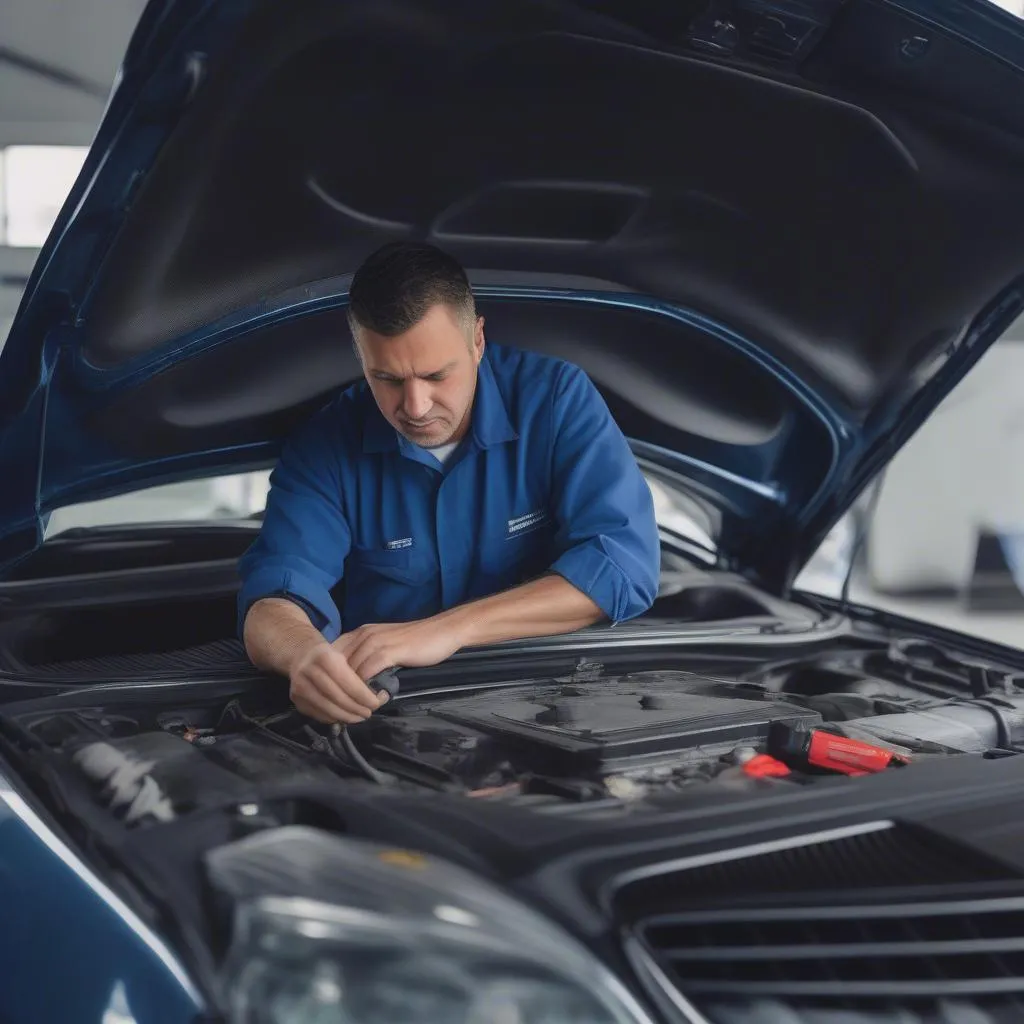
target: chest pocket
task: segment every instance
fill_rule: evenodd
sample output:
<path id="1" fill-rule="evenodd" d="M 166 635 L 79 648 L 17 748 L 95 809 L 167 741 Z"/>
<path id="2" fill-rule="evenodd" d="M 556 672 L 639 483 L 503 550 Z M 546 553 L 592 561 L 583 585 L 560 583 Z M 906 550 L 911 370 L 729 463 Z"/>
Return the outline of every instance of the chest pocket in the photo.
<path id="1" fill-rule="evenodd" d="M 440 578 L 436 561 L 431 553 L 413 548 L 391 550 L 352 548 L 346 561 L 344 577 L 343 628 L 349 630 L 369 622 L 402 622 L 429 616 L 439 611 Z"/>
<path id="2" fill-rule="evenodd" d="M 346 564 L 346 576 L 373 577 L 398 583 L 416 585 L 424 583 L 437 573 L 434 560 L 429 553 L 410 547 L 396 550 L 351 548 Z"/>

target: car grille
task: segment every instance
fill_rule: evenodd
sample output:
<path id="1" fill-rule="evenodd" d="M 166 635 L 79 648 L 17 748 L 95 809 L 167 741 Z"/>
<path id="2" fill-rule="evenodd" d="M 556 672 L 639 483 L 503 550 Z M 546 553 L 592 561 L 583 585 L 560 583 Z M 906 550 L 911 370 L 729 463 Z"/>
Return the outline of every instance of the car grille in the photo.
<path id="1" fill-rule="evenodd" d="M 919 1021 L 955 1021 L 959 1024 L 1024 1021 L 1024 897 L 929 904 L 754 909 L 660 916 L 643 921 L 636 936 L 678 990 L 716 1022 L 790 1021 L 839 1022 L 889 1020 L 903 1024 Z"/>
<path id="2" fill-rule="evenodd" d="M 693 888 L 686 871 L 673 871 L 645 880 L 642 902 L 634 903 L 628 886 L 618 895 L 635 961 L 654 966 L 640 972 L 646 982 L 691 1007 L 716 1024 L 1020 1024 L 1024 1021 L 1024 891 L 1008 868 L 988 875 L 980 863 L 968 869 L 961 863 L 947 885 L 936 885 L 937 861 L 923 874 L 930 886 L 886 888 L 884 861 L 879 867 L 879 886 L 852 892 L 837 875 L 828 893 L 806 887 L 798 895 L 788 887 L 755 893 L 751 880 L 780 881 L 788 876 L 781 864 L 808 862 L 808 847 L 794 860 L 792 850 L 758 859 L 778 861 L 775 866 L 733 862 L 738 891 L 734 900 Z M 834 853 L 827 842 L 816 847 L 820 879 Z M 660 910 L 652 911 L 654 883 L 661 883 Z M 724 882 L 730 865 L 718 864 L 716 879 Z M 863 863 L 855 879 L 861 883 L 871 881 Z M 889 837 L 871 841 L 887 843 L 901 831 L 893 828 Z M 628 915 L 629 908 L 645 910 L 640 917 Z"/>
<path id="3" fill-rule="evenodd" d="M 768 853 L 712 861 L 676 870 L 656 869 L 647 877 L 627 882 L 615 898 L 618 919 L 633 919 L 665 908 L 667 899 L 674 906 L 751 899 L 818 892 L 834 894 L 840 885 L 843 891 L 922 888 L 1020 878 L 1016 872 L 972 851 L 942 841 L 939 837 L 884 823 L 887 827 L 875 828 L 823 842 L 796 845 Z"/>

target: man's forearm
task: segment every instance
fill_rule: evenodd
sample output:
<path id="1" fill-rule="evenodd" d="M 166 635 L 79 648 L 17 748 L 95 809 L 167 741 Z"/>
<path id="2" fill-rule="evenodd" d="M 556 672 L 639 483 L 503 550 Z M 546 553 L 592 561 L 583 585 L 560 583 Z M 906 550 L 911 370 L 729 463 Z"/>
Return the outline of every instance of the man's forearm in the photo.
<path id="1" fill-rule="evenodd" d="M 594 602 L 560 575 L 550 574 L 512 589 L 450 609 L 434 617 L 439 626 L 452 629 L 458 638 L 460 647 L 478 646 L 531 637 L 571 632 L 597 622 L 606 616 Z"/>
<path id="2" fill-rule="evenodd" d="M 288 676 L 297 657 L 314 643 L 324 639 L 315 628 L 304 611 L 293 602 L 280 598 L 266 598 L 256 602 L 249 610 L 244 623 L 244 642 L 247 654 L 257 668 Z"/>

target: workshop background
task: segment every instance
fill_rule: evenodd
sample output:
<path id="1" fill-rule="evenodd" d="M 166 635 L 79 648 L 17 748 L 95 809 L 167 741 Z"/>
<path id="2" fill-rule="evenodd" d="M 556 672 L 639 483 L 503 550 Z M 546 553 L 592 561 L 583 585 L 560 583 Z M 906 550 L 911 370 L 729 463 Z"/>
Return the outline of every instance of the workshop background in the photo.
<path id="1" fill-rule="evenodd" d="M 852 598 L 1024 648 L 1024 375 L 1024 324 L 1022 320 L 999 342 L 894 462 L 857 510 L 837 527 L 799 583 L 809 590 L 839 594 L 854 554 L 850 591 Z M 76 175 L 101 116 L 123 53 L 145 0 L 0 0 L 0 347 L 5 340 L 29 272 Z M 76 525 L 248 515 L 263 507 L 269 473 L 259 473 L 164 487 L 59 511 L 50 519 L 49 534 Z M 1000 0 L 1000 5 L 1024 17 L 1024 0 Z"/>

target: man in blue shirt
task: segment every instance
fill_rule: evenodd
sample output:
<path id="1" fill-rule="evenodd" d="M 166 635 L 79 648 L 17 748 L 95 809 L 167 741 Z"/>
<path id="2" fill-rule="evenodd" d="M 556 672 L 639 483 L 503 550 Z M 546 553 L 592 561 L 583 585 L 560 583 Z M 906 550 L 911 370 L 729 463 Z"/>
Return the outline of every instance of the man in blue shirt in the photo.
<path id="1" fill-rule="evenodd" d="M 452 257 L 429 245 L 395 242 L 372 255 L 352 278 L 348 319 L 366 380 L 340 394 L 289 440 L 275 469 L 260 537 L 241 561 L 240 624 L 247 651 L 255 666 L 288 676 L 297 709 L 323 722 L 354 722 L 367 718 L 382 701 L 364 682 L 387 668 L 436 665 L 461 648 L 575 630 L 604 619 L 618 622 L 646 612 L 657 594 L 659 547 L 652 497 L 625 439 L 595 388 L 581 369 L 556 359 L 486 344 L 465 271 Z M 340 613 L 332 593 L 341 580 Z"/>

